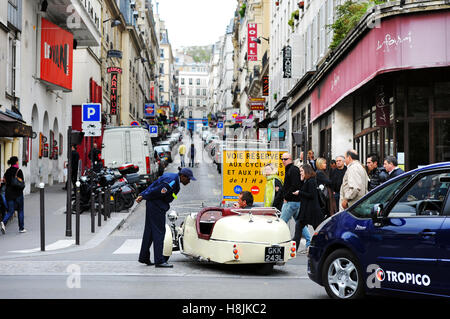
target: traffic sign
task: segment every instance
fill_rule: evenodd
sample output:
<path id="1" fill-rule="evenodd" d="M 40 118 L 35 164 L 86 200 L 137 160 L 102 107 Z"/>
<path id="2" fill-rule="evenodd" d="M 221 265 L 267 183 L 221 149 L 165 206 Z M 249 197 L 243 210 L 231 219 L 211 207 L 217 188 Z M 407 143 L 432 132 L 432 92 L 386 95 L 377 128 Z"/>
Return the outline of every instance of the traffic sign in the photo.
<path id="1" fill-rule="evenodd" d="M 151 125 L 150 127 L 149 125 L 149 130 L 151 138 L 152 137 L 157 137 L 158 135 L 158 126 L 156 125 Z"/>
<path id="2" fill-rule="evenodd" d="M 82 105 L 82 122 L 101 122 L 101 104 L 99 103 L 87 103 Z"/>
<path id="3" fill-rule="evenodd" d="M 85 132 L 88 130 L 101 130 L 102 125 L 101 122 L 83 122 L 82 125 L 82 131 Z"/>
<path id="4" fill-rule="evenodd" d="M 144 113 L 144 117 L 146 118 L 151 117 L 155 117 L 155 104 L 153 103 L 148 103 L 150 104 L 145 104 Z"/>
<path id="5" fill-rule="evenodd" d="M 139 122 L 135 121 L 133 121 L 129 124 L 132 126 L 139 126 L 140 125 Z"/>
<path id="6" fill-rule="evenodd" d="M 85 137 L 97 137 L 102 135 L 101 129 L 97 130 L 98 129 L 90 129 L 84 130 L 83 128 L 84 136 Z"/>
<path id="7" fill-rule="evenodd" d="M 217 122 L 217 128 L 222 129 L 224 127 L 224 123 L 222 122 Z"/>

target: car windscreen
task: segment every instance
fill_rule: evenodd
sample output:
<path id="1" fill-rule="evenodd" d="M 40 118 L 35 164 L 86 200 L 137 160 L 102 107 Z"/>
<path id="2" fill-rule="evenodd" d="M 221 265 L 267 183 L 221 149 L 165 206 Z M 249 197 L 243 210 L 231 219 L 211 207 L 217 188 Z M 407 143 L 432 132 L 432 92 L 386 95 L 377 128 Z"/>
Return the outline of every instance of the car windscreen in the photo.
<path id="1" fill-rule="evenodd" d="M 410 178 L 410 176 L 406 176 L 372 193 L 356 205 L 351 208 L 350 211 L 351 214 L 358 218 L 370 218 L 372 210 L 375 204 L 382 204 L 384 208 L 388 202 L 398 193 L 402 187 Z"/>

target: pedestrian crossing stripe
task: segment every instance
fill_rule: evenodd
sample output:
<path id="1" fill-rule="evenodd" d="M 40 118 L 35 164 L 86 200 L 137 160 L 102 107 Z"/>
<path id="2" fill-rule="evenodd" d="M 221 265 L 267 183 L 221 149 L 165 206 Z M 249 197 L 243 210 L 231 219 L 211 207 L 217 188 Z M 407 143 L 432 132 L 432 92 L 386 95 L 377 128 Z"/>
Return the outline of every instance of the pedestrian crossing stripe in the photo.
<path id="1" fill-rule="evenodd" d="M 75 244 L 75 240 L 59 240 L 49 245 L 45 246 L 45 251 L 50 251 L 67 248 Z M 40 246 L 39 248 L 38 248 L 19 250 L 10 251 L 10 252 L 15 253 L 30 253 L 37 252 L 41 250 Z"/>
<path id="2" fill-rule="evenodd" d="M 130 254 L 139 254 L 142 242 L 142 239 L 127 239 L 120 247 L 113 252 L 113 255 Z M 174 251 L 173 254 L 178 253 L 178 251 Z"/>

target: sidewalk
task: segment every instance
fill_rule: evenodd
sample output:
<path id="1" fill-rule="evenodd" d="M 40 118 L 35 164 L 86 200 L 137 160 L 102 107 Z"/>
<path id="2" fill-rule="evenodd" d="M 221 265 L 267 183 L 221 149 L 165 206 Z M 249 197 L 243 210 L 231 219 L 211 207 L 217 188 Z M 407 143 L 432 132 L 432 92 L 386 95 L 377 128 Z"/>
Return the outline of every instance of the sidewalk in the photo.
<path id="1" fill-rule="evenodd" d="M 18 218 L 10 219 L 6 226 L 6 234 L 0 234 L 0 259 L 6 259 L 29 256 L 37 256 L 93 248 L 99 244 L 128 218 L 134 206 L 129 211 L 115 212 L 111 212 L 111 217 L 106 222 L 102 214 L 101 227 L 98 226 L 98 216 L 95 217 L 95 233 L 91 233 L 91 220 L 90 211 L 85 212 L 80 215 L 80 245 L 75 245 L 76 223 L 76 215 L 72 213 L 72 237 L 66 236 L 66 191 L 61 188 L 65 185 L 63 183 L 45 187 L 45 244 L 46 248 L 44 252 L 41 251 L 40 214 L 40 193 L 38 192 L 26 195 L 24 199 L 24 223 L 27 233 L 18 233 Z"/>

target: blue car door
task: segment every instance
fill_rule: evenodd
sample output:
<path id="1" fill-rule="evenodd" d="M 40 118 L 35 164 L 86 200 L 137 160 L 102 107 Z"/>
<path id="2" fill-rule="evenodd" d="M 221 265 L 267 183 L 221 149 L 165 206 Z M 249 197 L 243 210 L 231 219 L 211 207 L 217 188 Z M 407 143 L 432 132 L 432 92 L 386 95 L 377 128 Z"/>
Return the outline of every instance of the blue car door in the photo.
<path id="1" fill-rule="evenodd" d="M 446 217 L 440 231 L 441 235 L 439 239 L 438 245 L 441 247 L 441 251 L 440 255 L 438 259 L 438 271 L 443 274 L 442 288 L 441 290 L 444 295 L 450 296 L 450 193 L 447 196 L 447 201 L 444 209 L 444 213 Z"/>
<path id="2" fill-rule="evenodd" d="M 442 228 L 446 219 L 444 208 L 449 185 L 440 180 L 450 175 L 447 170 L 422 174 L 413 179 L 388 205 L 382 213 L 387 217 L 379 226 L 370 227 L 370 236 L 371 240 L 368 248 L 369 254 L 374 263 L 380 267 L 376 274 L 382 289 L 395 290 L 415 293 L 442 294 L 446 288 L 444 283 L 448 278 L 449 272 L 440 271 L 438 266 L 443 254 L 441 242 L 448 234 Z"/>

